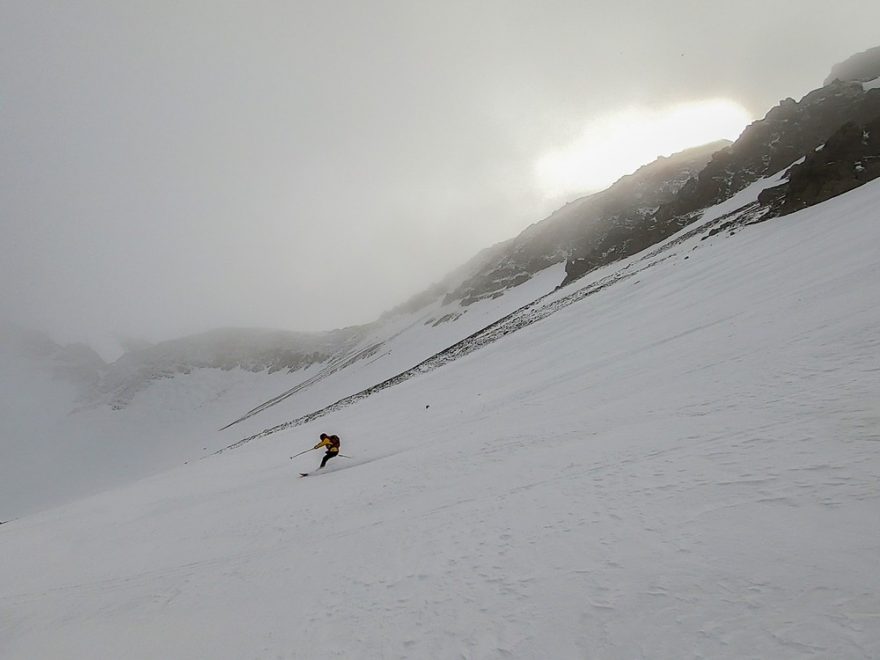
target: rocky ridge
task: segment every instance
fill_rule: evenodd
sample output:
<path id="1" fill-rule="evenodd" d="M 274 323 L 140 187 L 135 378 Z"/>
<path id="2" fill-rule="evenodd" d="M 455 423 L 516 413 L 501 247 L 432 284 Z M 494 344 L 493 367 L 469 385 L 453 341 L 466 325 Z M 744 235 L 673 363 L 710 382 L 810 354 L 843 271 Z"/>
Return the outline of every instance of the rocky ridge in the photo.
<path id="1" fill-rule="evenodd" d="M 718 232 L 797 210 L 845 192 L 880 175 L 880 89 L 875 85 L 840 78 L 845 69 L 873 81 L 880 69 L 865 66 L 863 57 L 858 67 L 838 65 L 830 83 L 799 100 L 786 99 L 748 127 L 734 143 L 714 143 L 662 158 L 619 180 L 607 190 L 572 201 L 511 239 L 484 250 L 448 277 L 368 325 L 314 334 L 263 330 L 220 330 L 131 350 L 110 367 L 84 358 L 97 397 L 121 408 L 153 380 L 173 377 L 199 368 L 240 369 L 257 372 L 296 371 L 320 364 L 319 372 L 303 381 L 302 387 L 380 351 L 383 323 L 396 315 L 418 313 L 432 304 L 443 311 L 427 313 L 425 324 L 441 324 L 465 313 L 474 302 L 498 297 L 552 265 L 565 262 L 564 286 L 597 268 L 655 245 L 700 218 L 703 210 L 725 200 L 757 180 L 790 167 L 787 178 L 778 187 L 764 191 L 752 209 L 711 229 Z M 279 396 L 279 400 L 296 393 L 299 386 Z M 260 412 L 262 405 L 247 414 Z"/>
<path id="2" fill-rule="evenodd" d="M 874 119 L 864 124 L 848 122 L 835 132 L 821 148 L 809 154 L 802 163 L 794 165 L 790 171 L 788 181 L 777 187 L 765 191 L 759 198 L 759 202 L 770 207 L 769 216 L 782 216 L 819 203 L 858 187 L 880 176 L 880 113 Z M 880 90 L 874 90 L 879 96 Z"/>
<path id="3" fill-rule="evenodd" d="M 619 180 L 606 190 L 570 202 L 543 220 L 530 226 L 515 238 L 492 247 L 481 255 L 481 261 L 475 272 L 446 294 L 445 303 L 458 299 L 464 307 L 480 300 L 499 296 L 506 290 L 527 281 L 536 273 L 554 264 L 571 259 L 578 246 L 588 243 L 595 245 L 616 242 L 616 236 L 629 234 L 629 230 L 643 221 L 662 203 L 672 198 L 679 188 L 704 167 L 713 153 L 729 143 L 722 141 L 686 150 L 668 157 L 662 157 Z M 616 251 L 615 244 L 609 248 Z"/>

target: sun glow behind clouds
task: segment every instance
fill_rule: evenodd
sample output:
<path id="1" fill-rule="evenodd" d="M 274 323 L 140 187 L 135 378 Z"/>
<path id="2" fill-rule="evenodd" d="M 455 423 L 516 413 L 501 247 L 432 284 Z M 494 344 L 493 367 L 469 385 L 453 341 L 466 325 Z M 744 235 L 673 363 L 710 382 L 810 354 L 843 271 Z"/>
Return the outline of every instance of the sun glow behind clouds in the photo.
<path id="1" fill-rule="evenodd" d="M 735 139 L 752 119 L 747 111 L 737 103 L 724 99 L 709 99 L 653 109 L 641 107 L 633 107 L 594 119 L 587 124 L 579 137 L 571 144 L 543 155 L 536 164 L 535 169 L 540 189 L 548 198 L 568 194 L 590 192 L 603 189 L 622 176 L 630 173 L 660 156 L 667 156 L 687 148 L 722 139 Z"/>

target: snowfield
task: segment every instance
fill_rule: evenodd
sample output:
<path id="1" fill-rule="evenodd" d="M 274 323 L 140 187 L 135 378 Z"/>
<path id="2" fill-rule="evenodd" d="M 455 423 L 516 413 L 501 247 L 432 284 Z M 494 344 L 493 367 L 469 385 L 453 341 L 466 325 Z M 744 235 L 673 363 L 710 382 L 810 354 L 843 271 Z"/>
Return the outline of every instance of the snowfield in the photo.
<path id="1" fill-rule="evenodd" d="M 317 363 L 296 371 L 252 372 L 244 369 L 192 368 L 183 373 L 172 368 L 183 359 L 178 345 L 150 357 L 160 363 L 160 369 L 133 358 L 111 366 L 113 380 L 137 392 L 131 395 L 52 378 L 57 363 L 48 358 L 22 355 L 16 341 L 6 340 L 0 327 L 0 457 L 0 521 L 25 515 L 133 481 L 210 454 L 264 428 L 322 408 L 406 370 L 526 304 L 554 290 L 564 277 L 564 261 L 547 269 L 498 298 L 462 307 L 457 300 L 444 305 L 440 299 L 414 312 L 393 314 L 371 325 L 362 340 L 329 363 Z M 198 335 L 187 340 L 198 353 Z M 218 434 L 217 429 L 241 418 Z M 144 370 L 145 377 L 126 372 Z"/>
<path id="2" fill-rule="evenodd" d="M 13 659 L 546 658 L 656 659 L 721 658 L 880 658 L 880 185 L 879 180 L 809 210 L 702 240 L 700 234 L 677 244 L 650 266 L 454 362 L 374 395 L 322 419 L 100 494 L 0 525 L 0 657 Z M 340 434 L 347 458 L 335 458 L 324 472 L 301 480 L 296 473 L 317 466 L 318 451 L 290 461 L 289 456 L 313 445 L 321 431 Z M 556 295 L 591 285 L 587 277 Z M 633 260 L 602 269 L 603 277 Z"/>

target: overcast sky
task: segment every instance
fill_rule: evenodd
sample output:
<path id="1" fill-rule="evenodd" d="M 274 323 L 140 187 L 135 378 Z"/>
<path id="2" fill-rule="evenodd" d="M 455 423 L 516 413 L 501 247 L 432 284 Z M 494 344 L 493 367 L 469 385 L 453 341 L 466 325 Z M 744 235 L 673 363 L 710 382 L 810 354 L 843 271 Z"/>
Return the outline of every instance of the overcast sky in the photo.
<path id="1" fill-rule="evenodd" d="M 220 326 L 258 326 L 310 330 L 367 322 L 444 275 L 483 247 L 513 236 L 567 199 L 603 184 L 598 173 L 618 177 L 614 141 L 622 129 L 683 103 L 723 102 L 756 119 L 784 96 L 800 97 L 820 84 L 834 63 L 880 42 L 880 4 L 863 0 L 647 1 L 297 2 L 2 0 L 0 9 L 0 316 L 46 329 L 62 340 L 87 340 L 104 347 L 115 334 L 160 340 Z M 568 170 L 548 182 L 548 161 Z"/>

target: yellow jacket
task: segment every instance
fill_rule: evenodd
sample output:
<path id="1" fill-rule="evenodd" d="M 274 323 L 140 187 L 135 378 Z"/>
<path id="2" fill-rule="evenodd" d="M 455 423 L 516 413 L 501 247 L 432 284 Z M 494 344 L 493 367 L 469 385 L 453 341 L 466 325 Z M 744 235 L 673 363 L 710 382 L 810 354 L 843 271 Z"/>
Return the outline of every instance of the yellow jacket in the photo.
<path id="1" fill-rule="evenodd" d="M 318 449 L 325 446 L 327 447 L 327 451 L 331 453 L 339 453 L 339 440 L 335 436 L 331 436 L 324 439 L 313 447 L 313 449 Z"/>

